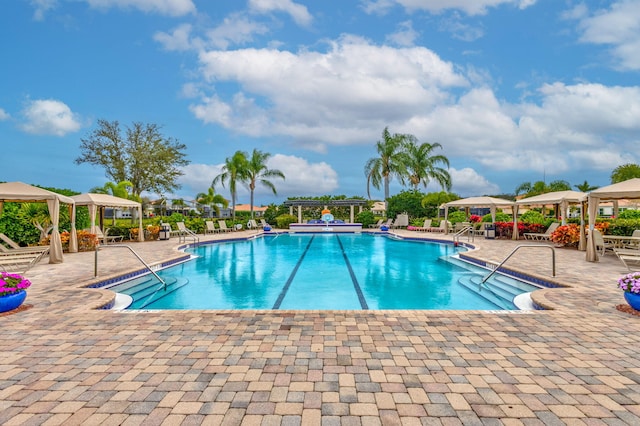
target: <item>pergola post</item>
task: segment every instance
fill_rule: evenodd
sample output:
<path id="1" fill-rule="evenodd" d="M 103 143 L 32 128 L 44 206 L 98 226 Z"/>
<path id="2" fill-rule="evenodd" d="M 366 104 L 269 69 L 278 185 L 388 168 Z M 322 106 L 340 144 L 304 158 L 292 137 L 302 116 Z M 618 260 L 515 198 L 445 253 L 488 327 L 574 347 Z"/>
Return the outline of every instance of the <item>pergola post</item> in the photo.
<path id="1" fill-rule="evenodd" d="M 298 223 L 302 223 L 302 205 L 298 205 Z"/>
<path id="2" fill-rule="evenodd" d="M 350 205 L 350 223 L 354 223 L 354 205 Z"/>

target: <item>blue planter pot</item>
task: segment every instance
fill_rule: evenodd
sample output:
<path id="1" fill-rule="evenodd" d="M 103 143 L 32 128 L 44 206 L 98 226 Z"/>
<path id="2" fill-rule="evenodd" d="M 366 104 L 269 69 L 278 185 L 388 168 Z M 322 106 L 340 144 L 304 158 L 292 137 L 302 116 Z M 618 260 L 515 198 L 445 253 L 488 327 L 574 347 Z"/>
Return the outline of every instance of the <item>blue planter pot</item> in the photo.
<path id="1" fill-rule="evenodd" d="M 15 309 L 21 305 L 25 300 L 27 295 L 26 291 L 23 290 L 16 293 L 10 294 L 11 295 L 0 296 L 0 312 L 6 312 Z"/>
<path id="2" fill-rule="evenodd" d="M 640 311 L 640 294 L 632 293 L 628 292 L 624 292 L 624 297 L 628 304 L 634 309 Z"/>

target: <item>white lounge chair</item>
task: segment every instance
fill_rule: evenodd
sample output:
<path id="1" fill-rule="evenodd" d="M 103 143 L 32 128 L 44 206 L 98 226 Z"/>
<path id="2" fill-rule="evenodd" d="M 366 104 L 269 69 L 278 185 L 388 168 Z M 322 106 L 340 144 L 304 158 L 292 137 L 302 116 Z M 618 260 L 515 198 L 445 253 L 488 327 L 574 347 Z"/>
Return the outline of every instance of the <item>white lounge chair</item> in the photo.
<path id="1" fill-rule="evenodd" d="M 234 230 L 226 226 L 226 222 L 224 220 L 220 220 L 219 219 L 218 224 L 219 222 L 220 232 L 231 232 Z"/>
<path id="2" fill-rule="evenodd" d="M 451 228 L 451 224 L 449 221 L 441 220 L 439 226 L 437 227 L 432 227 L 427 230 L 427 232 L 446 232 L 447 228 Z"/>
<path id="3" fill-rule="evenodd" d="M 255 219 L 250 219 L 248 222 L 248 228 L 256 229 L 256 230 L 262 227 L 263 226 L 258 225 Z"/>
<path id="4" fill-rule="evenodd" d="M 205 230 L 205 234 L 212 233 L 210 234 L 214 234 L 220 232 L 220 229 L 215 227 L 215 225 L 213 221 L 206 221 L 205 224 L 206 225 Z"/>
<path id="5" fill-rule="evenodd" d="M 266 221 L 265 219 L 260 219 L 260 223 L 262 227 L 263 228 L 267 226 L 270 226 Z"/>
<path id="6" fill-rule="evenodd" d="M 560 224 L 557 222 L 553 222 L 547 229 L 544 233 L 524 233 L 523 235 L 525 239 L 533 240 L 537 240 L 541 241 L 546 240 L 550 240 L 550 237 L 553 232 L 557 229 Z"/>
<path id="7" fill-rule="evenodd" d="M 13 249 L 7 249 L 1 245 L 2 249 L 0 251 L 0 269 L 10 272 L 24 273 L 41 260 L 45 255 L 49 254 L 50 246 L 42 246 L 28 247 Z"/>
<path id="8" fill-rule="evenodd" d="M 101 229 L 98 227 L 96 227 L 96 236 L 100 242 L 106 245 L 110 243 L 122 242 L 123 241 L 123 237 L 122 235 L 110 236 L 108 234 L 108 228 L 106 232 L 107 233 L 103 233 Z"/>
<path id="9" fill-rule="evenodd" d="M 597 252 L 601 255 L 605 255 L 606 251 L 609 250 L 614 251 L 615 245 L 611 243 L 606 242 L 603 237 L 601 232 L 595 228 L 593 231 L 593 235 Z"/>
<path id="10" fill-rule="evenodd" d="M 382 224 L 384 221 L 383 219 L 379 219 L 377 223 L 375 224 L 369 224 L 369 228 L 379 228 Z"/>
<path id="11" fill-rule="evenodd" d="M 425 232 L 430 228 L 431 228 L 432 219 L 426 219 L 424 222 L 422 227 L 416 227 L 415 229 L 416 231 Z"/>

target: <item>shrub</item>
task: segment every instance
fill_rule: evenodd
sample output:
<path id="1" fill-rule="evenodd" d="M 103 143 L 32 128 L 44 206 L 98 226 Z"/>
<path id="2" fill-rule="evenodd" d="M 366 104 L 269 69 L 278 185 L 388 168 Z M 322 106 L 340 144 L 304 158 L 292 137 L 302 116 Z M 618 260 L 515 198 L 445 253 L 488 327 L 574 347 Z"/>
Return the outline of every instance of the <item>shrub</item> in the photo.
<path id="1" fill-rule="evenodd" d="M 640 219 L 640 210 L 630 209 L 629 210 L 625 210 L 620 212 L 618 216 L 618 219 Z"/>
<path id="2" fill-rule="evenodd" d="M 528 210 L 528 211 L 518 216 L 518 221 L 524 223 L 544 224 L 545 220 L 544 216 L 539 212 L 534 210 Z"/>
<path id="3" fill-rule="evenodd" d="M 550 236 L 550 240 L 556 244 L 571 245 L 577 244 L 580 238 L 580 234 L 578 225 L 573 224 L 559 226 Z"/>
<path id="4" fill-rule="evenodd" d="M 464 222 L 468 220 L 464 211 L 457 210 L 459 211 L 455 211 L 448 214 L 448 220 L 453 224 L 460 222 Z"/>
<path id="5" fill-rule="evenodd" d="M 512 217 L 509 215 L 502 212 L 496 212 L 495 218 L 495 222 L 507 222 L 512 221 Z M 492 219 L 491 214 L 487 214 L 482 217 L 482 222 L 487 222 L 491 223 Z"/>
<path id="6" fill-rule="evenodd" d="M 356 219 L 355 217 L 356 222 L 361 223 L 363 228 L 368 228 L 370 224 L 374 224 L 376 223 L 376 219 L 374 214 L 369 210 L 364 210 L 356 215 Z"/>
<path id="7" fill-rule="evenodd" d="M 281 229 L 287 229 L 291 223 L 296 223 L 297 221 L 297 217 L 292 215 L 286 214 L 284 214 L 277 217 L 276 218 L 276 226 Z"/>

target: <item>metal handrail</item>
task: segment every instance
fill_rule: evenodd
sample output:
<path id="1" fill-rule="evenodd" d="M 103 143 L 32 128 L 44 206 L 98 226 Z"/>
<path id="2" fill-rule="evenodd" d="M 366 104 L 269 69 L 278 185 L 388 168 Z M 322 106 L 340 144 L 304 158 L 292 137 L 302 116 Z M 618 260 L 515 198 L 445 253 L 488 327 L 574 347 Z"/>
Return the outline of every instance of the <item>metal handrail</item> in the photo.
<path id="1" fill-rule="evenodd" d="M 194 239 L 194 244 L 199 243 L 199 237 L 192 231 L 188 229 L 183 229 L 185 230 L 179 230 L 179 242 L 182 242 L 186 243 L 187 236 L 189 236 Z"/>
<path id="2" fill-rule="evenodd" d="M 479 291 L 481 288 L 482 284 L 484 284 L 492 275 L 496 273 L 499 269 L 515 252 L 521 248 L 526 247 L 534 247 L 539 248 L 539 247 L 551 249 L 552 253 L 552 277 L 556 275 L 555 250 L 553 247 L 545 245 L 529 244 L 522 244 L 524 245 L 519 245 L 514 248 L 509 255 L 504 258 L 489 274 L 482 279 L 479 285 Z"/>
<path id="3" fill-rule="evenodd" d="M 160 282 L 163 286 L 166 291 L 166 282 L 155 272 L 151 268 L 139 255 L 138 253 L 133 250 L 130 246 L 121 244 L 112 244 L 110 245 L 106 245 L 99 247 L 101 248 L 110 247 L 108 248 L 115 247 L 119 247 L 126 248 L 134 254 L 140 261 Z M 97 277 L 98 273 L 98 253 L 99 249 L 97 246 L 95 252 L 94 273 L 94 277 Z"/>
<path id="4" fill-rule="evenodd" d="M 473 232 L 473 227 L 471 226 L 465 226 L 454 234 L 453 237 L 454 242 L 458 243 L 459 241 L 460 236 L 465 235 L 463 234 L 467 233 L 468 241 L 474 241 L 475 239 L 475 235 Z"/>

